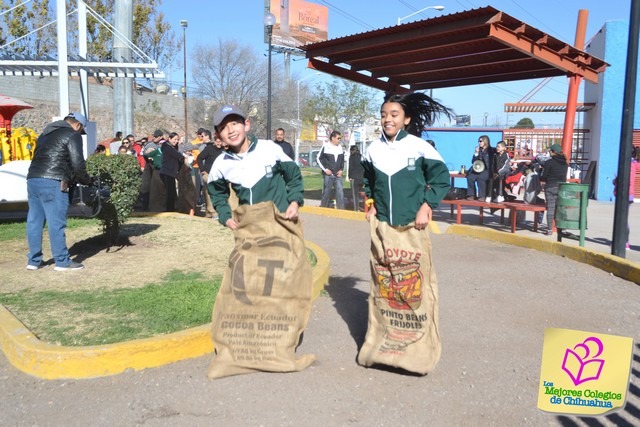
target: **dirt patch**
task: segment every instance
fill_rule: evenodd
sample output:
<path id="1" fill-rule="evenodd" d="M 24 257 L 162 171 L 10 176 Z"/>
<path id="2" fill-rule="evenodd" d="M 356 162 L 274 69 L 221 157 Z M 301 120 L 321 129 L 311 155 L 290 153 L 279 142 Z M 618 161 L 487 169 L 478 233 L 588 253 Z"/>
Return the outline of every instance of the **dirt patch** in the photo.
<path id="1" fill-rule="evenodd" d="M 73 259 L 84 264 L 84 270 L 61 272 L 55 271 L 48 240 L 48 236 L 45 231 L 43 245 L 46 267 L 36 271 L 26 270 L 26 255 L 28 251 L 26 239 L 3 242 L 0 254 L 0 293 L 15 292 L 26 289 L 41 290 L 56 290 L 141 287 L 147 284 L 160 282 L 162 277 L 172 270 L 191 272 L 200 272 L 207 278 L 223 272 L 233 245 L 233 236 L 230 230 L 222 226 L 216 221 L 182 215 L 130 218 L 121 228 L 121 242 L 107 250 L 102 239 L 100 228 L 91 226 L 67 229 L 67 244 Z"/>

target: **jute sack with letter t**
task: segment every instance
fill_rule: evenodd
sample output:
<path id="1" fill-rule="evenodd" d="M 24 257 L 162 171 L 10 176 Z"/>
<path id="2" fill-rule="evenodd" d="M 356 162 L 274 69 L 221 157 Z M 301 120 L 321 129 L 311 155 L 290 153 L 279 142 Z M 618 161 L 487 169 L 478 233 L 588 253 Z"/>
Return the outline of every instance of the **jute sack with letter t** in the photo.
<path id="1" fill-rule="evenodd" d="M 394 227 L 373 217 L 370 222 L 371 244 L 370 260 L 372 277 L 370 294 L 368 300 L 369 313 L 368 318 L 368 327 L 364 343 L 357 357 L 358 363 L 363 366 L 385 365 L 424 375 L 433 370 L 440 358 L 441 346 L 438 324 L 438 296 L 435 272 L 432 263 L 430 238 L 426 230 L 416 230 L 413 225 Z"/>
<path id="2" fill-rule="evenodd" d="M 235 242 L 213 310 L 212 323 L 212 337 L 216 353 L 208 369 L 209 379 L 261 371 L 283 372 L 302 371 L 315 360 L 314 354 L 296 357 L 295 350 L 309 317 L 311 305 L 312 281 L 311 267 L 307 259 L 301 224 L 286 220 L 272 202 L 266 202 L 255 205 L 243 205 L 234 210 L 234 219 L 240 224 L 234 232 Z"/>

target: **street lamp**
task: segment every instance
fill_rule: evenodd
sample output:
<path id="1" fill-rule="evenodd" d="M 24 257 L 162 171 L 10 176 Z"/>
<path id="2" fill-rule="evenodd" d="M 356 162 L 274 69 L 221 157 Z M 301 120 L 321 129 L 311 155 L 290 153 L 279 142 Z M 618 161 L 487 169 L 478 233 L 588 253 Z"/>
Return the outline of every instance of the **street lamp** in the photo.
<path id="1" fill-rule="evenodd" d="M 267 134 L 266 139 L 272 139 L 271 132 L 271 109 L 272 87 L 272 79 L 271 75 L 272 61 L 272 39 L 273 27 L 276 22 L 276 17 L 271 13 L 267 13 L 264 17 L 264 25 L 267 30 L 268 36 L 268 67 L 267 110 L 267 124 L 266 128 Z"/>
<path id="2" fill-rule="evenodd" d="M 398 26 L 401 22 L 401 21 L 420 13 L 429 9 L 432 9 L 440 11 L 444 10 L 446 8 L 443 6 L 439 5 L 437 6 L 429 6 L 410 14 L 404 17 L 398 18 L 397 22 Z"/>
<path id="3" fill-rule="evenodd" d="M 187 66 L 186 33 L 186 29 L 188 26 L 188 20 L 181 20 L 180 24 L 183 29 L 183 64 L 184 85 L 181 91 L 183 95 L 184 103 L 184 127 L 185 131 L 184 140 L 187 141 L 188 135 L 188 127 L 187 122 L 188 118 L 187 97 Z"/>
<path id="4" fill-rule="evenodd" d="M 295 143 L 295 149 L 294 153 L 295 157 L 295 161 L 298 162 L 299 157 L 299 153 L 300 137 L 302 126 L 300 118 L 300 83 L 308 78 L 316 76 L 322 74 L 318 72 L 315 72 L 297 81 L 297 123 L 296 121 L 298 127 L 297 131 L 297 135 Z"/>

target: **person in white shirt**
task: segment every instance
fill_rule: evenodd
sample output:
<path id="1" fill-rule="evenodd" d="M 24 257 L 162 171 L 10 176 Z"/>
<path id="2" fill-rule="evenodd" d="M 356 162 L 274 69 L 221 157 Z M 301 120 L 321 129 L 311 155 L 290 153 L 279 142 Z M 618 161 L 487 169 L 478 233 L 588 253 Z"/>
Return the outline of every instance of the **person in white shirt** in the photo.
<path id="1" fill-rule="evenodd" d="M 342 137 L 341 133 L 337 131 L 333 131 L 330 135 L 330 142 L 323 145 L 318 155 L 317 160 L 319 165 L 323 172 L 324 182 L 323 192 L 320 207 L 329 207 L 330 198 L 335 188 L 335 195 L 336 205 L 338 209 L 345 209 L 342 178 L 345 158 L 341 143 Z"/>

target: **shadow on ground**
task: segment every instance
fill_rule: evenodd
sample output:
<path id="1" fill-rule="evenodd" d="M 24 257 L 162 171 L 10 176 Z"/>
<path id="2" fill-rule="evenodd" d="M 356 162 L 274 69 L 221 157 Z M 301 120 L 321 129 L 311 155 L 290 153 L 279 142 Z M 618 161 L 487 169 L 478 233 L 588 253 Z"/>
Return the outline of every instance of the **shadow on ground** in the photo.
<path id="1" fill-rule="evenodd" d="M 97 235 L 77 242 L 69 248 L 70 255 L 75 258 L 76 262 L 82 262 L 87 259 L 106 249 L 110 252 L 116 252 L 122 248 L 136 245 L 132 242 L 132 238 L 147 234 L 159 228 L 159 224 L 132 224 L 125 224 L 121 226 L 120 234 L 116 243 L 107 248 L 107 246 L 104 234 Z"/>
<path id="2" fill-rule="evenodd" d="M 614 413 L 599 418 L 593 417 L 580 417 L 560 416 L 556 417 L 561 425 L 567 427 L 577 427 L 585 425 L 596 427 L 605 426 L 610 424 L 604 422 L 604 419 L 616 426 L 636 426 L 640 425 L 640 408 L 635 404 L 628 401 L 635 396 L 635 400 L 640 399 L 640 387 L 637 386 L 630 382 L 629 387 L 629 392 L 625 406 L 620 410 Z M 636 348 L 633 355 L 633 360 L 631 368 L 631 376 L 640 379 L 640 344 L 636 344 Z"/>
<path id="3" fill-rule="evenodd" d="M 356 288 L 358 282 L 357 278 L 352 276 L 342 277 L 330 276 L 328 285 L 324 288 L 333 301 L 337 312 L 345 322 L 359 350 L 364 342 L 367 327 L 368 311 L 368 307 L 367 303 L 368 293 Z"/>

